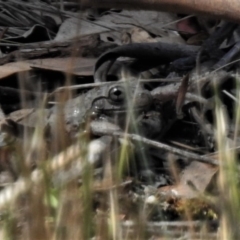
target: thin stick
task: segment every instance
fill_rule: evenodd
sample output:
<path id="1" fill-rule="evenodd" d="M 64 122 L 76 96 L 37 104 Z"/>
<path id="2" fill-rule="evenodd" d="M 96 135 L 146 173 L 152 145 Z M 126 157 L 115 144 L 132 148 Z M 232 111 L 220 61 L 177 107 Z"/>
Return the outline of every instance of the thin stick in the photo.
<path id="1" fill-rule="evenodd" d="M 204 155 L 200 155 L 183 150 L 173 147 L 170 146 L 166 144 L 151 140 L 141 136 L 134 134 L 130 134 L 119 132 L 115 132 L 111 133 L 108 133 L 108 134 L 120 137 L 126 137 L 136 141 L 140 141 L 144 143 L 173 153 L 184 157 L 205 163 L 211 164 L 214 165 L 219 165 L 219 161 Z"/>
<path id="2" fill-rule="evenodd" d="M 224 90 L 221 91 L 234 101 L 238 103 L 239 103 L 238 99 L 230 93 L 228 91 Z"/>
<path id="3" fill-rule="evenodd" d="M 74 90 L 88 88 L 92 87 L 96 87 L 113 84 L 123 83 L 131 80 L 123 80 L 125 81 L 119 80 L 121 81 L 112 81 L 96 83 L 82 84 L 74 85 L 70 86 L 66 86 L 60 87 L 53 91 L 51 94 L 53 94 L 60 91 L 65 90 Z M 168 78 L 170 79 L 165 78 L 149 79 L 144 79 L 136 80 L 141 83 L 158 82 L 166 82 L 170 83 L 174 82 L 181 82 L 179 81 L 183 78 L 179 77 L 175 77 L 177 78 Z"/>

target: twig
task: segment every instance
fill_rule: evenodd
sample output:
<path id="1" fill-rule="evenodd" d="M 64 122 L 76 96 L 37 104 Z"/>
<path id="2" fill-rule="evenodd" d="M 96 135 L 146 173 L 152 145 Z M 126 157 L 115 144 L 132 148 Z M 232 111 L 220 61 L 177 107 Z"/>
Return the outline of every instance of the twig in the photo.
<path id="1" fill-rule="evenodd" d="M 83 89 L 93 87 L 97 87 L 112 84 L 116 84 L 123 83 L 129 81 L 131 81 L 131 79 L 127 79 L 129 80 L 121 81 L 116 81 L 100 82 L 96 83 L 82 84 L 67 86 L 59 87 L 51 93 L 51 95 L 58 92 L 65 90 L 72 90 Z M 172 78 L 166 79 L 168 78 L 149 79 L 141 79 L 137 81 L 141 83 L 158 82 L 166 82 L 170 83 L 174 82 L 181 82 L 179 81 L 183 78 L 177 77 L 176 78 Z"/>
<path id="2" fill-rule="evenodd" d="M 206 221 L 208 222 L 200 221 L 174 221 L 172 222 L 162 221 L 160 222 L 147 222 L 145 223 L 146 229 L 147 232 L 151 232 L 152 234 L 156 234 L 159 238 L 159 236 L 168 237 L 168 239 L 186 239 L 198 239 L 203 239 L 203 234 L 202 236 L 201 230 L 205 223 L 208 226 L 216 226 L 216 222 L 212 221 Z M 139 226 L 139 223 L 129 220 L 127 221 L 122 221 L 121 224 L 123 230 L 127 231 L 128 234 L 136 232 Z M 205 232 L 204 237 L 204 239 L 217 239 L 217 234 L 214 232 Z"/>
<path id="3" fill-rule="evenodd" d="M 136 141 L 140 141 L 144 143 L 173 153 L 191 159 L 196 160 L 201 162 L 210 164 L 215 165 L 219 165 L 219 161 L 203 155 L 200 155 L 186 151 L 173 147 L 163 143 L 157 142 L 135 134 L 129 134 L 121 132 L 114 132 L 112 133 L 108 133 L 108 134 L 120 137 L 126 137 Z"/>
<path id="4" fill-rule="evenodd" d="M 239 103 L 238 99 L 230 93 L 228 91 L 224 90 L 221 91 L 228 96 L 230 98 L 236 102 Z"/>
<path id="5" fill-rule="evenodd" d="M 182 227 L 186 228 L 193 227 L 201 227 L 203 224 L 203 222 L 199 221 L 172 221 L 174 222 L 166 221 L 163 221 L 159 222 L 148 222 L 146 223 L 148 227 L 164 228 L 169 227 L 178 227 L 176 228 Z M 122 221 L 122 226 L 127 227 L 131 227 L 138 226 L 136 225 L 138 224 L 133 221 L 124 221 L 123 223 Z"/>

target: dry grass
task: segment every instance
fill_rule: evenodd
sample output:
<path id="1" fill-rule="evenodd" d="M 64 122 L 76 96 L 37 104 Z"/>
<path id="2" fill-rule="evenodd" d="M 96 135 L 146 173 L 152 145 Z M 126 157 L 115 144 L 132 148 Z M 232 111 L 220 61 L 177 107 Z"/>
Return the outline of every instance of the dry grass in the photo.
<path id="1" fill-rule="evenodd" d="M 61 142 L 54 142 L 55 148 L 61 151 L 53 156 L 46 144 L 41 123 L 39 123 L 33 136 L 20 143 L 15 143 L 8 151 L 15 156 L 13 161 L 17 161 L 19 178 L 16 182 L 6 187 L 0 194 L 0 207 L 2 214 L 2 222 L 1 233 L 4 239 L 90 239 L 94 236 L 98 239 L 149 239 L 154 225 L 147 220 L 158 204 L 149 205 L 138 199 L 133 204 L 134 196 L 128 197 L 129 191 L 124 188 L 129 184 L 124 185 L 124 176 L 123 172 L 129 164 L 130 151 L 129 144 L 125 141 L 118 150 L 105 156 L 103 177 L 101 179 L 92 177 L 95 171 L 91 165 L 87 162 L 89 139 L 87 135 L 79 135 L 79 141 L 65 148 Z M 225 113 L 220 101 L 220 99 L 215 110 L 216 128 L 216 139 L 218 144 L 220 167 L 219 176 L 218 199 L 215 205 L 219 210 L 219 219 L 221 223 L 218 236 L 205 232 L 204 227 L 197 230 L 190 225 L 180 232 L 176 229 L 170 233 L 168 228 L 161 230 L 161 239 L 182 239 L 173 237 L 190 234 L 186 239 L 238 239 L 239 205 L 239 194 L 237 152 L 229 151 L 231 147 L 225 134 L 228 124 Z M 127 123 L 135 122 L 130 105 Z M 239 105 L 237 101 L 235 119 L 237 127 L 239 123 Z M 72 175 L 66 170 L 73 168 L 79 172 Z M 31 162 L 37 163 L 37 168 L 31 171 Z M 134 222 L 129 225 L 125 219 L 130 219 Z M 160 234 L 156 228 L 153 232 Z M 185 209 L 187 216 L 190 213 Z M 142 147 L 136 145 L 135 148 Z"/>
<path id="2" fill-rule="evenodd" d="M 149 217 L 166 202 L 149 193 L 137 195 L 132 189 L 132 180 L 126 177 L 130 168 L 130 160 L 134 149 L 141 152 L 144 165 L 148 165 L 146 154 L 142 149 L 142 142 L 137 142 L 134 147 L 125 135 L 122 140 L 122 144 L 111 145 L 104 157 L 104 164 L 100 175 L 88 161 L 90 136 L 81 132 L 77 141 L 71 144 L 67 143 L 63 123 L 63 119 L 59 119 L 57 131 L 58 135 L 53 142 L 48 143 L 44 137 L 43 119 L 40 114 L 33 134 L 24 133 L 23 141 L 14 143 L 0 150 L 1 153 L 11 157 L 11 163 L 18 175 L 16 182 L 8 184 L 0 193 L 0 211 L 1 215 L 0 239 L 29 239 L 78 240 L 94 239 L 109 240 L 174 239 L 199 239 L 203 240 L 212 239 L 231 240 L 240 239 L 239 223 L 240 213 L 239 174 L 239 167 L 237 161 L 237 142 L 234 146 L 236 151 L 232 151 L 232 146 L 226 136 L 226 130 L 228 123 L 225 112 L 218 98 L 215 112 L 216 132 L 216 140 L 218 147 L 220 167 L 218 178 L 218 186 L 214 187 L 220 192 L 214 204 L 219 213 L 217 217 L 221 224 L 218 232 L 209 233 L 206 226 L 201 222 L 194 221 L 162 222 L 148 222 Z M 137 134 L 139 132 L 135 124 L 136 120 L 132 110 L 133 107 L 129 101 L 126 129 L 127 134 L 130 124 Z M 237 139 L 240 120 L 240 95 L 238 94 L 235 109 L 235 139 Z M 185 205 L 183 211 L 187 220 L 194 220 Z M 71 76 L 66 75 L 67 83 L 71 83 Z M 20 82 L 24 80 L 27 76 L 19 76 Z M 42 101 L 39 105 L 43 107 Z"/>

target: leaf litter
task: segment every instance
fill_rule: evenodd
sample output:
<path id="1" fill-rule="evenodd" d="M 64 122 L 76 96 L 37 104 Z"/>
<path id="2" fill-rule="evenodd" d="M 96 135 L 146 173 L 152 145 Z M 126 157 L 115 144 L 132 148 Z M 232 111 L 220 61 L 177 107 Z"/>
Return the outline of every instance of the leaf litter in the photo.
<path id="1" fill-rule="evenodd" d="M 94 236 L 104 239 L 119 236 L 135 239 L 144 233 L 147 239 L 182 239 L 219 239 L 219 225 L 223 229 L 221 216 L 231 203 L 229 199 L 224 201 L 224 189 L 220 183 L 230 175 L 236 191 L 239 187 L 238 144 L 239 104 L 238 84 L 239 26 L 233 23 L 197 16 L 151 11 L 132 11 L 112 9 L 82 9 L 75 2 L 53 1 L 37 1 L 31 2 L 9 0 L 0 2 L 1 55 L 0 60 L 0 97 L 1 101 L 0 164 L 1 191 L 0 196 L 0 210 L 5 214 L 3 218 L 9 224 L 9 213 L 14 220 L 11 231 L 2 225 L 0 233 L 19 239 L 25 238 L 38 239 L 87 239 Z M 31 216 L 39 225 L 39 230 L 26 216 Z M 104 232 L 109 230 L 109 223 L 115 230 L 109 235 Z M 226 191 L 234 202 L 239 198 L 239 193 L 235 198 Z M 67 229 L 64 238 L 61 229 Z M 86 218 L 86 224 L 78 218 Z M 68 213 L 68 206 L 73 206 Z M 89 226 L 96 226 L 91 231 Z M 37 235 L 41 228 L 42 234 Z"/>

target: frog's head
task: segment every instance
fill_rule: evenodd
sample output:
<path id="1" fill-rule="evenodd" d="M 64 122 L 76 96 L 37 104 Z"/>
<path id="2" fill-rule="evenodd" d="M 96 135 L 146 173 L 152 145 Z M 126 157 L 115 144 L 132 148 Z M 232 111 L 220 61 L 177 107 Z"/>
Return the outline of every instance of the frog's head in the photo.
<path id="1" fill-rule="evenodd" d="M 124 82 L 120 83 L 120 82 L 107 87 L 104 94 L 96 98 L 92 102 L 92 106 L 91 111 L 98 113 L 123 113 L 132 110 L 136 111 L 147 110 L 152 103 L 152 97 L 150 92 L 146 90 L 138 84 L 131 84 Z"/>

